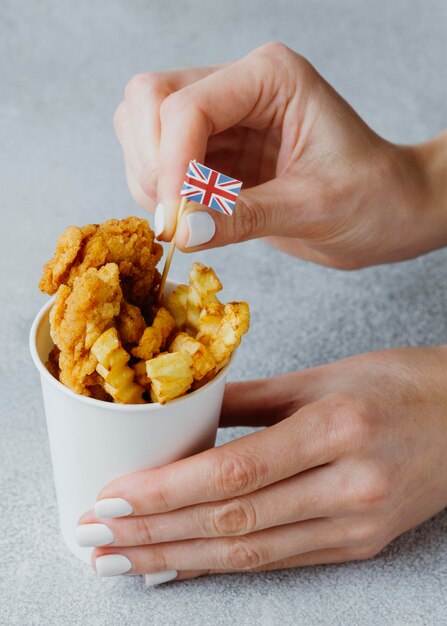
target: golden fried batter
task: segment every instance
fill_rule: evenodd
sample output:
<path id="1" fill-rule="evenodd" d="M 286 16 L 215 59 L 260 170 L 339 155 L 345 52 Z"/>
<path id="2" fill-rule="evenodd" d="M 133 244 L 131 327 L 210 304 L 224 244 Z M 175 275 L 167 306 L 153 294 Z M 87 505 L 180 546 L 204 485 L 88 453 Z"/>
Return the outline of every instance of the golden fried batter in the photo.
<path id="1" fill-rule="evenodd" d="M 119 317 L 117 319 L 117 328 L 123 344 L 125 345 L 138 343 L 146 328 L 146 323 L 142 314 L 138 307 L 130 304 L 123 299 L 121 306 Z"/>
<path id="2" fill-rule="evenodd" d="M 47 369 L 53 377 L 59 380 L 60 374 L 59 361 L 60 351 L 57 346 L 53 346 L 53 347 L 48 356 L 48 359 L 45 365 Z"/>
<path id="3" fill-rule="evenodd" d="M 97 384 L 96 376 L 89 378 L 95 370 L 97 361 L 90 349 L 95 341 L 103 332 L 114 324 L 114 318 L 119 314 L 123 296 L 120 284 L 118 264 L 110 263 L 98 269 L 91 267 L 79 277 L 73 279 L 72 286 L 61 284 L 58 290 L 55 303 L 50 313 L 51 337 L 61 352 L 59 357 L 60 381 L 78 393 L 92 395 L 88 388 Z"/>
<path id="4" fill-rule="evenodd" d="M 99 225 L 93 224 L 82 227 L 69 226 L 59 239 L 54 256 L 45 266 L 39 288 L 50 295 L 55 293 L 60 285 L 72 286 L 75 279 L 83 274 L 90 268 L 99 268 L 107 263 L 117 263 L 121 280 L 121 285 L 125 299 L 131 304 L 141 307 L 145 304 L 150 291 L 160 278 L 155 268 L 162 255 L 162 246 L 154 241 L 154 235 L 146 220 L 135 217 L 129 217 L 121 220 L 113 219 Z"/>

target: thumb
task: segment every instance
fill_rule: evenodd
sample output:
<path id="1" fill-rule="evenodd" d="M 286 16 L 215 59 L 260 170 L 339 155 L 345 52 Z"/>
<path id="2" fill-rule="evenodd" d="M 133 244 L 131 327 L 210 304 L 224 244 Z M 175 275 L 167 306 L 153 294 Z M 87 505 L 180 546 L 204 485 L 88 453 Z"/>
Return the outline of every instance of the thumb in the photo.
<path id="1" fill-rule="evenodd" d="M 220 427 L 246 426 L 256 427 L 273 425 L 284 419 L 307 404 L 317 402 L 324 394 L 321 375 L 327 370 L 327 365 L 314 368 L 288 373 L 268 378 L 243 382 L 233 382 L 226 385 L 220 421 Z"/>
<path id="2" fill-rule="evenodd" d="M 290 236 L 295 234 L 292 224 L 296 219 L 297 212 L 293 202 L 294 195 L 286 190 L 292 184 L 286 182 L 284 176 L 240 192 L 233 214 L 229 216 L 212 209 L 208 209 L 200 204 L 189 202 L 179 221 L 176 233 L 176 245 L 185 252 L 221 246 L 256 238 L 277 235 Z"/>

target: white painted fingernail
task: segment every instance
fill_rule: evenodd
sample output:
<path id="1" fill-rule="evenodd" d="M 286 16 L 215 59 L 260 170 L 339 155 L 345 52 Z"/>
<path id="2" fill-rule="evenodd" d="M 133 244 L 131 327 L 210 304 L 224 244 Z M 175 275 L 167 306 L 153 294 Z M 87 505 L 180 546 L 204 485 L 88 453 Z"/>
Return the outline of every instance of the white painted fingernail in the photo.
<path id="1" fill-rule="evenodd" d="M 165 571 L 147 574 L 145 576 L 145 583 L 147 587 L 149 587 L 165 583 L 170 581 L 176 578 L 178 573 L 175 569 L 171 571 Z"/>
<path id="2" fill-rule="evenodd" d="M 187 215 L 187 220 L 189 228 L 189 238 L 185 247 L 187 248 L 201 245 L 211 240 L 215 234 L 216 228 L 214 220 L 208 212 L 204 211 L 195 211 Z"/>
<path id="3" fill-rule="evenodd" d="M 165 212 L 163 204 L 159 203 L 156 208 L 154 218 L 154 231 L 157 238 L 161 235 L 165 227 Z"/>
<path id="4" fill-rule="evenodd" d="M 126 556 L 118 554 L 109 554 L 96 558 L 96 568 L 97 574 L 101 577 L 109 577 L 123 574 L 129 571 L 132 566 L 130 560 Z"/>
<path id="5" fill-rule="evenodd" d="M 95 505 L 95 515 L 99 518 L 113 518 L 126 516 L 133 513 L 133 507 L 125 500 L 121 498 L 108 498 L 97 501 Z"/>
<path id="6" fill-rule="evenodd" d="M 114 536 L 111 530 L 104 524 L 93 523 L 91 524 L 81 524 L 76 527 L 76 540 L 81 547 L 96 547 L 110 545 L 114 540 Z"/>

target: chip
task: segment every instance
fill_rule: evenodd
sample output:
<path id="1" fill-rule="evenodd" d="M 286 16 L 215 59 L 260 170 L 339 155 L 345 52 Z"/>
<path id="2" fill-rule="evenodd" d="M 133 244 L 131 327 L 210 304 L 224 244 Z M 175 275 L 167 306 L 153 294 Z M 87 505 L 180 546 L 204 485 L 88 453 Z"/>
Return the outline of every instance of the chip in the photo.
<path id="1" fill-rule="evenodd" d="M 193 373 L 193 361 L 191 356 L 186 350 L 181 352 L 163 353 L 156 357 L 146 362 L 146 368 L 147 374 L 151 382 L 150 387 L 150 394 L 152 401 L 164 404 L 168 401 L 184 394 L 189 390 L 194 380 Z"/>
<path id="2" fill-rule="evenodd" d="M 134 381 L 134 372 L 127 364 L 131 356 L 123 348 L 116 328 L 112 327 L 103 333 L 92 346 L 91 351 L 98 361 L 96 368 L 97 373 L 104 379 L 104 389 L 116 402 L 128 404 L 139 404 L 144 403 L 142 396 L 144 389 Z"/>
<path id="3" fill-rule="evenodd" d="M 217 371 L 216 363 L 215 360 L 205 345 L 204 345 L 191 336 L 184 332 L 180 332 L 175 338 L 169 346 L 169 352 L 176 352 L 184 350 L 188 352 L 191 355 L 193 364 L 193 375 L 195 381 L 201 381 L 206 375 L 209 379 L 214 376 Z"/>

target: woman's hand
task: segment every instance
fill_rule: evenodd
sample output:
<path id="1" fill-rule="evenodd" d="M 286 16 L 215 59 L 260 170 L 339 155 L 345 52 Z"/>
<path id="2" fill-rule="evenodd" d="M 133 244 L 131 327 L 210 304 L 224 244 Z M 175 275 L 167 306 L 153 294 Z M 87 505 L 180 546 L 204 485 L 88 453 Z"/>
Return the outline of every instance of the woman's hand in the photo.
<path id="1" fill-rule="evenodd" d="M 194 203 L 190 204 L 177 229 L 176 244 L 186 252 L 267 236 L 271 243 L 294 255 L 330 266 L 349 269 L 412 257 L 447 243 L 447 210 L 445 189 L 447 134 L 427 144 L 415 147 L 393 145 L 376 135 L 305 59 L 281 44 L 274 43 L 262 46 L 238 61 L 222 66 L 135 75 L 126 87 L 125 98 L 115 113 L 115 129 L 122 145 L 130 190 L 138 204 L 152 211 L 158 200 L 155 223 L 157 237 L 168 242 L 173 236 L 180 191 L 189 160 L 193 158 L 245 182 L 232 218 Z"/>
<path id="2" fill-rule="evenodd" d="M 392 539 L 442 510 L 447 504 L 447 383 L 447 347 L 439 348 L 407 348 L 366 354 L 327 365 L 266 380 L 229 385 L 224 402 L 223 425 L 268 425 L 266 429 L 161 468 L 142 471 L 116 479 L 102 490 L 95 510 L 82 516 L 77 536 L 82 545 L 109 545 L 94 550 L 93 565 L 103 575 L 126 573 L 144 574 L 169 570 L 182 579 L 208 573 L 254 571 L 369 558 L 378 553 Z"/>

